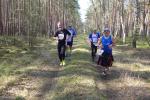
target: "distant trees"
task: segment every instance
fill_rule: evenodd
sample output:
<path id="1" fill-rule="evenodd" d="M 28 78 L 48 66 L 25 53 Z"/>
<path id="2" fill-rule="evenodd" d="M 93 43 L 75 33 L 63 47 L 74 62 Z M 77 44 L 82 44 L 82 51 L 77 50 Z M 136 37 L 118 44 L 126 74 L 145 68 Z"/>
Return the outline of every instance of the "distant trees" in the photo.
<path id="1" fill-rule="evenodd" d="M 0 1 L 0 34 L 2 34 L 3 30 L 2 18 L 2 14 L 1 5 L 1 0 Z"/>
<path id="2" fill-rule="evenodd" d="M 24 38 L 29 44 L 31 47 L 33 44 L 33 43 L 37 36 L 44 37 L 49 37 L 54 34 L 54 33 L 56 29 L 56 23 L 60 20 L 61 22 L 62 20 L 65 26 L 66 26 L 70 24 L 74 25 L 77 28 L 81 26 L 81 22 L 79 12 L 78 13 L 79 6 L 77 0 L 0 0 L 0 35 L 3 36 L 8 36 L 16 38 Z"/>
<path id="3" fill-rule="evenodd" d="M 91 0 L 92 5 L 90 6 L 88 11 L 87 16 L 86 24 L 89 29 L 92 28 L 102 29 L 107 26 L 108 27 L 111 29 L 113 35 L 115 36 L 119 36 L 123 41 L 123 43 L 125 43 L 126 37 L 130 36 L 134 37 L 134 35 L 140 35 L 144 37 L 148 37 L 149 36 L 150 28 L 150 1 L 148 0 Z M 98 20 L 97 22 L 95 19 L 95 18 Z M 97 13 L 97 15 L 93 14 L 96 13 Z"/>

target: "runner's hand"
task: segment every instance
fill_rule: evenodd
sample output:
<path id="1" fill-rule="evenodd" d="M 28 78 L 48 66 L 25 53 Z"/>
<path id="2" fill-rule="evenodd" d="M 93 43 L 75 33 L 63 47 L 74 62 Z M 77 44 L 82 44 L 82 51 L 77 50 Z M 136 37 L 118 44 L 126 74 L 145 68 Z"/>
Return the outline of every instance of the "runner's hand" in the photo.
<path id="1" fill-rule="evenodd" d="M 91 47 L 91 43 L 88 42 L 89 47 Z"/>
<path id="2" fill-rule="evenodd" d="M 112 44 L 107 47 L 112 48 Z"/>
<path id="3" fill-rule="evenodd" d="M 104 48 L 103 47 L 102 43 L 101 45 L 99 45 L 100 48 Z"/>

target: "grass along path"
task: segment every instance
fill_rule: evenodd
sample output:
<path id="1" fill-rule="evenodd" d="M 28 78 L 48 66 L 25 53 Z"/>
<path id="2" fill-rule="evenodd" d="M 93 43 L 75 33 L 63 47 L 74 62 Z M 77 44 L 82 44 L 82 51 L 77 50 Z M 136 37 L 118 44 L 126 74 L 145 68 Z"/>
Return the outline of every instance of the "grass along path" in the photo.
<path id="1" fill-rule="evenodd" d="M 150 73 L 150 55 L 149 57 L 150 52 L 149 49 L 133 49 L 129 47 L 117 47 L 114 49 L 114 53 L 115 61 L 113 67 L 110 69 L 112 70 L 110 75 L 105 78 L 105 77 L 101 76 L 101 69 L 96 67 L 96 66 L 92 61 L 91 63 L 90 52 L 88 46 L 85 39 L 85 36 L 82 36 L 78 37 L 75 43 L 75 47 L 73 51 L 72 60 L 67 62 L 68 66 L 62 67 L 62 71 L 58 73 L 58 78 L 56 86 L 53 91 L 52 94 L 48 94 L 45 99 L 52 100 L 148 100 L 150 97 L 150 77 L 149 79 Z"/>
<path id="2" fill-rule="evenodd" d="M 97 67 L 96 64 L 91 61 L 90 52 L 89 48 L 87 44 L 84 36 L 79 35 L 75 40 L 73 52 L 71 59 L 67 58 L 66 61 L 67 65 L 63 67 L 58 66 L 58 61 L 55 41 L 51 40 L 52 41 L 47 41 L 43 40 L 43 41 L 37 48 L 36 46 L 35 52 L 39 55 L 35 57 L 37 59 L 31 60 L 34 62 L 34 66 L 30 67 L 29 66 L 30 70 L 22 72 L 20 72 L 23 77 L 21 77 L 3 90 L 1 96 L 6 97 L 10 96 L 10 99 L 16 98 L 20 99 L 23 98 L 27 100 L 42 100 L 40 99 L 47 100 L 149 100 L 150 96 L 150 56 L 150 51 L 145 49 L 134 49 L 127 47 L 116 47 L 114 51 L 115 62 L 111 70 L 112 70 L 110 75 L 106 77 L 101 76 L 101 68 Z M 27 67 L 22 67 L 25 68 Z"/>
<path id="3" fill-rule="evenodd" d="M 66 66 L 61 68 L 61 70 L 58 74 L 58 77 L 56 86 L 53 91 L 46 96 L 46 100 L 98 100 L 105 99 L 105 97 L 103 95 L 99 94 L 97 89 L 95 81 L 95 77 L 98 77 L 99 74 L 97 70 L 94 66 L 95 66 L 92 62 L 91 64 L 89 49 L 88 51 L 88 46 L 85 44 L 84 37 L 78 37 L 75 41 L 75 47 L 72 54 L 71 61 L 67 58 L 67 64 Z"/>
<path id="4" fill-rule="evenodd" d="M 17 99 L 18 100 L 39 100 L 45 96 L 47 92 L 48 91 L 52 88 L 55 83 L 55 77 L 56 77 L 59 70 L 59 67 L 56 65 L 57 61 L 56 56 L 56 52 L 54 52 L 53 48 L 55 49 L 54 45 L 47 44 L 51 42 L 52 41 L 41 41 L 41 43 L 37 46 L 35 47 L 33 51 L 35 52 L 36 57 L 32 57 L 29 59 L 24 59 L 26 62 L 26 60 L 30 60 L 31 64 L 27 64 L 25 67 L 20 65 L 19 67 L 23 68 L 24 70 L 20 72 L 21 77 L 18 76 L 18 78 L 14 80 L 16 81 L 11 81 L 2 89 L 1 90 L 0 99 L 13 100 Z M 26 70 L 29 66 L 30 70 Z M 20 60 L 23 62 L 21 58 Z M 23 54 L 26 55 L 28 54 Z M 19 56 L 18 59 L 20 58 Z M 15 75 L 17 76 L 16 73 Z M 6 77 L 8 77 L 7 75 Z M 53 58 L 54 57 L 56 58 Z"/>

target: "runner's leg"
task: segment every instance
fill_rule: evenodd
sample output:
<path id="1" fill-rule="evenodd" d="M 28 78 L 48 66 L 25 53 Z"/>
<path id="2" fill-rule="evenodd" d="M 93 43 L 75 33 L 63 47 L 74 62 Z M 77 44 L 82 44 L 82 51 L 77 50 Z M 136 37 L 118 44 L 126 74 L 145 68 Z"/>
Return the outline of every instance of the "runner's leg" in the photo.
<path id="1" fill-rule="evenodd" d="M 62 65 L 61 62 L 62 64 L 62 60 L 61 49 L 61 44 L 58 44 L 58 56 L 60 61 L 60 65 Z"/>

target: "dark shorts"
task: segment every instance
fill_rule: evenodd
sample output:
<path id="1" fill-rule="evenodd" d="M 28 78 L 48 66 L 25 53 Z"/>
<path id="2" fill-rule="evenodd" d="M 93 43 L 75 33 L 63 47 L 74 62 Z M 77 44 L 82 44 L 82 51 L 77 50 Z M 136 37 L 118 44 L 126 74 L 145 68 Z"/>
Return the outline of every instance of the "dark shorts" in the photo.
<path id="1" fill-rule="evenodd" d="M 69 46 L 72 46 L 73 44 L 73 42 L 67 42 L 68 47 Z"/>

